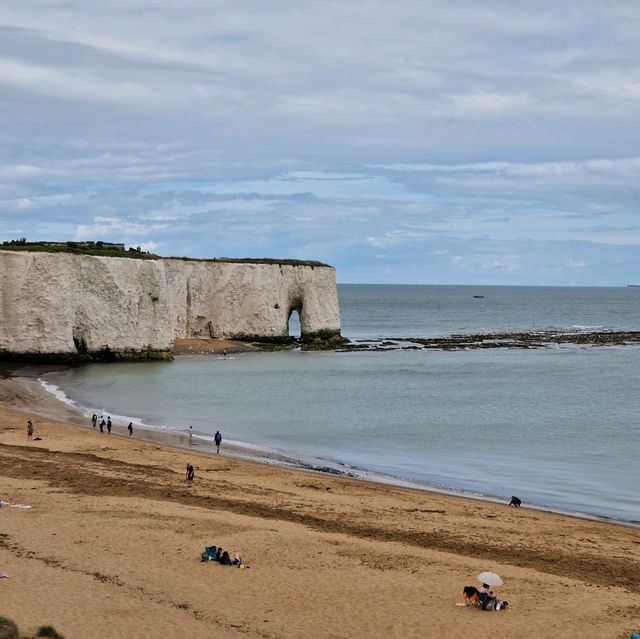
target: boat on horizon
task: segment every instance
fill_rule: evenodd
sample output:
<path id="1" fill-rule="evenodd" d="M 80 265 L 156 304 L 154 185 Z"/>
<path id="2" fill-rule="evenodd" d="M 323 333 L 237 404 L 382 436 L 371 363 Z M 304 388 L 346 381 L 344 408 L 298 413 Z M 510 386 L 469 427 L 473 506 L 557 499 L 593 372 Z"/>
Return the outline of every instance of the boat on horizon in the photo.
<path id="1" fill-rule="evenodd" d="M 635 287 L 640 288 L 640 284 L 630 284 L 632 283 L 628 284 L 627 283 L 627 287 Z"/>

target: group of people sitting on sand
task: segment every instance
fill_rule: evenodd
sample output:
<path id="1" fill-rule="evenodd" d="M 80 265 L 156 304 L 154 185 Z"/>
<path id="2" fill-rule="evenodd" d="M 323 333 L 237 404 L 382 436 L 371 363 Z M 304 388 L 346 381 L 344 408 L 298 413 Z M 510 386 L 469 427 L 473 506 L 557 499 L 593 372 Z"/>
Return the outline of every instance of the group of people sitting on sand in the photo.
<path id="1" fill-rule="evenodd" d="M 223 565 L 236 567 L 240 569 L 245 569 L 246 565 L 242 561 L 240 553 L 236 553 L 232 560 L 228 551 L 224 550 L 220 547 L 212 546 L 208 546 L 201 554 L 201 562 L 215 561 Z"/>
<path id="2" fill-rule="evenodd" d="M 508 606 L 508 602 L 497 598 L 497 597 L 488 584 L 483 583 L 481 589 L 471 586 L 464 586 L 463 593 L 464 604 L 460 605 L 474 606 L 483 610 L 490 611 L 495 611 L 506 610 Z"/>

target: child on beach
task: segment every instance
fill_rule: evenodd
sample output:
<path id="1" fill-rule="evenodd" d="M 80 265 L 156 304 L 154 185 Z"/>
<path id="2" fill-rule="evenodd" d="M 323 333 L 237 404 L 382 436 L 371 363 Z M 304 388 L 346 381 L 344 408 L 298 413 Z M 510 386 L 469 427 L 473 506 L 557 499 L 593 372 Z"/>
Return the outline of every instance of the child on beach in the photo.
<path id="1" fill-rule="evenodd" d="M 191 463 L 187 463 L 186 468 L 186 480 L 190 482 L 193 481 L 195 474 L 194 468 L 192 464 Z"/>
<path id="2" fill-rule="evenodd" d="M 34 432 L 34 428 L 33 424 L 31 420 L 28 420 L 27 425 L 27 432 L 28 440 L 32 440 L 32 437 Z"/>

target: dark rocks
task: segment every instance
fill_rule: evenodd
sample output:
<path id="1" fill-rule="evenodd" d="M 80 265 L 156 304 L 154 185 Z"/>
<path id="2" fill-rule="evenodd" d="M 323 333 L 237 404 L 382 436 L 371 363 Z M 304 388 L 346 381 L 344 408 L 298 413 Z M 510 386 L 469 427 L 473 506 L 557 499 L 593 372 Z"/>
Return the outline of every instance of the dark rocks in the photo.
<path id="1" fill-rule="evenodd" d="M 546 331 L 524 331 L 478 334 L 453 334 L 449 336 L 434 338 L 413 337 L 372 340 L 358 340 L 345 344 L 340 348 L 340 352 L 352 352 L 394 350 L 418 350 L 425 349 L 445 351 L 480 349 L 536 349 L 547 348 L 556 345 L 601 346 L 620 346 L 640 344 L 640 331 L 597 331 L 583 332 L 548 330 Z"/>

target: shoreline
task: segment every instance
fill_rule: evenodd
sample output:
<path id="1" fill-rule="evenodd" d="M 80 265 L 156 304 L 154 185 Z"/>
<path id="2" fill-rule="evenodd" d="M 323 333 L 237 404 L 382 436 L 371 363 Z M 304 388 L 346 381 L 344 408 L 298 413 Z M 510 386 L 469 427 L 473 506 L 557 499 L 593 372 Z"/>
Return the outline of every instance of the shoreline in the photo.
<path id="1" fill-rule="evenodd" d="M 27 630 L 49 623 L 69 639 L 92 636 L 228 638 L 293 639 L 299 636 L 410 639 L 434 636 L 461 636 L 585 638 L 626 637 L 639 625 L 640 534 L 624 526 L 447 495 L 242 460 L 234 457 L 130 437 L 95 433 L 83 419 L 80 427 L 55 419 L 54 410 L 69 410 L 39 391 L 37 381 L 0 380 L 0 499 L 32 506 L 29 510 L 1 507 L 0 569 L 11 577 L 0 581 L 2 613 Z M 506 582 L 499 595 L 509 601 L 510 613 L 490 613 L 459 606 L 462 588 L 484 570 L 496 571 Z M 198 561 L 201 550 L 208 544 L 221 545 L 231 552 L 240 551 L 250 569 L 243 571 Z M 33 418 L 40 441 L 26 441 L 26 415 L 47 415 Z M 196 465 L 196 481 L 188 484 L 183 477 L 186 461 Z"/>
<path id="2" fill-rule="evenodd" d="M 338 461 L 293 457 L 285 452 L 264 448 L 250 443 L 225 440 L 223 446 L 225 454 L 239 460 L 281 468 L 317 473 L 368 482 L 376 485 L 397 487 L 422 493 L 427 493 L 479 501 L 487 504 L 506 505 L 508 500 L 496 496 L 480 494 L 454 488 L 423 483 L 399 476 L 389 475 L 363 468 L 352 467 Z M 69 399 L 62 399 L 52 390 L 46 388 L 47 382 L 39 377 L 10 377 L 18 383 L 26 385 L 35 396 L 39 394 L 47 410 L 28 414 L 68 423 L 89 431 L 90 409 L 79 406 Z M 187 433 L 143 423 L 135 416 L 133 439 L 211 455 L 217 454 L 213 451 L 213 436 L 194 433 L 191 445 Z M 566 510 L 538 504 L 525 503 L 524 507 L 530 510 L 589 521 L 600 522 L 640 530 L 640 521 L 620 519 L 597 514 Z M 128 436 L 116 430 L 125 428 L 127 418 L 112 413 L 114 424 L 114 434 L 128 439 Z"/>

